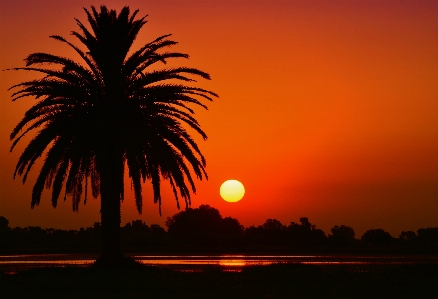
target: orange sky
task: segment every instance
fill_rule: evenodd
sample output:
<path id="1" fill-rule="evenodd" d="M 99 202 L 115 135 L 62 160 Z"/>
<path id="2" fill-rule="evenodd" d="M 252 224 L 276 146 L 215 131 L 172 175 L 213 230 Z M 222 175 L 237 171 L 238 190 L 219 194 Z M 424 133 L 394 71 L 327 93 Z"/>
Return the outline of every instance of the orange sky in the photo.
<path id="1" fill-rule="evenodd" d="M 197 117 L 210 139 L 206 142 L 198 141 L 207 161 L 208 181 L 198 182 L 198 193 L 193 197 L 192 207 L 207 204 L 219 209 L 222 215 L 236 217 L 245 226 L 262 224 L 267 218 L 276 218 L 286 225 L 304 216 L 327 233 L 335 225 L 345 224 L 354 228 L 358 237 L 368 228 L 383 228 L 396 237 L 402 231 L 438 225 L 438 1 L 276 1 L 272 0 L 248 1 L 184 1 L 138 1 L 123 1 L 122 3 L 149 15 L 148 21 L 137 41 L 137 46 L 164 34 L 171 33 L 179 44 L 173 49 L 190 54 L 191 58 L 181 62 L 186 65 L 199 68 L 211 74 L 212 82 L 200 81 L 199 86 L 217 92 L 221 97 L 209 106 L 209 112 L 197 110 Z M 7 88 L 34 75 L 26 72 L 0 72 L 0 214 L 9 219 L 11 226 L 39 225 L 43 227 L 74 228 L 90 226 L 100 219 L 98 200 L 90 201 L 76 213 L 72 212 L 69 200 L 52 209 L 48 191 L 37 208 L 30 210 L 30 195 L 38 167 L 23 186 L 20 179 L 12 180 L 12 173 L 25 141 L 13 153 L 9 153 L 9 133 L 35 100 L 25 99 L 12 103 Z M 0 69 L 24 66 L 23 59 L 32 52 L 47 52 L 60 55 L 74 55 L 67 48 L 47 36 L 61 35 L 75 41 L 68 33 L 77 29 L 74 17 L 86 21 L 82 7 L 97 6 L 103 1 L 29 1 L 2 0 L 0 4 Z M 153 204 L 150 187 L 145 187 L 143 215 L 137 215 L 132 194 L 128 184 L 126 198 L 122 206 L 122 224 L 135 219 L 163 225 L 167 217 L 176 213 L 177 209 L 169 188 L 164 187 L 163 216 L 159 217 L 157 206 Z M 227 203 L 219 197 L 219 186 L 227 179 L 238 179 L 245 185 L 246 195 L 239 203 Z M 107 6 L 118 10 L 123 6 L 117 1 L 104 1 Z"/>

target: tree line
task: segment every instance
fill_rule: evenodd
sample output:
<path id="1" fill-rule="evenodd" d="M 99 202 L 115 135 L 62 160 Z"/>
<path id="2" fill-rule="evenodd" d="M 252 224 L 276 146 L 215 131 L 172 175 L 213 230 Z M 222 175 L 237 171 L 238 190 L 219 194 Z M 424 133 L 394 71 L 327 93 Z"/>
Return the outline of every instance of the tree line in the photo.
<path id="1" fill-rule="evenodd" d="M 194 252 L 198 251 L 217 252 L 292 252 L 312 250 L 333 252 L 340 251 L 386 251 L 391 250 L 411 252 L 436 252 L 438 248 L 438 227 L 430 228 L 421 228 L 416 231 L 402 231 L 398 237 L 394 237 L 381 228 L 368 230 L 358 239 L 353 228 L 346 225 L 335 225 L 327 236 L 323 230 L 311 224 L 308 218 L 301 217 L 299 223 L 291 222 L 288 226 L 275 219 L 268 219 L 262 225 L 246 227 L 242 226 L 236 218 L 228 217 L 222 217 L 218 210 L 208 205 L 202 205 L 198 208 L 190 208 L 168 217 L 166 223 L 167 230 L 157 224 L 148 225 L 140 220 L 131 221 L 121 228 L 121 241 L 122 249 L 128 253 L 153 252 Z M 93 227 L 83 228 L 77 230 L 45 229 L 35 226 L 10 228 L 8 220 L 0 215 L 0 253 L 24 253 L 28 252 L 41 253 L 98 253 L 100 249 L 102 236 L 101 226 L 99 222 L 94 223 Z"/>

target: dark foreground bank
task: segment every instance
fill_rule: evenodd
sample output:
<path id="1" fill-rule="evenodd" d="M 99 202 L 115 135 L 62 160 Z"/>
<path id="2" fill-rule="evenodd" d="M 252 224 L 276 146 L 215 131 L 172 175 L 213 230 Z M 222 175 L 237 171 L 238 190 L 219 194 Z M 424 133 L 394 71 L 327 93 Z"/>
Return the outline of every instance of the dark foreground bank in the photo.
<path id="1" fill-rule="evenodd" d="M 166 268 L 142 266 L 134 269 L 110 270 L 71 267 L 65 268 L 37 268 L 17 273 L 13 275 L 0 274 L 0 293 L 2 299 L 11 298 L 127 298 L 268 298 L 419 298 L 438 298 L 438 264 L 386 265 L 340 265 L 320 266 L 296 264 L 275 264 L 270 266 L 248 266 L 240 272 L 224 272 L 218 267 L 207 267 L 197 272 L 181 272 Z"/>

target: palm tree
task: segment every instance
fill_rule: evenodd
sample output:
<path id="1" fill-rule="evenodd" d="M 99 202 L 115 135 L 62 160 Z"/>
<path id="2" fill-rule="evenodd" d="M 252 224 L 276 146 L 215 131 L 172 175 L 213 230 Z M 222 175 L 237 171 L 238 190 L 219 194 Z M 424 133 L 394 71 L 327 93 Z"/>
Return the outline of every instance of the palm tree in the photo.
<path id="1" fill-rule="evenodd" d="M 35 162 L 42 154 L 46 156 L 32 192 L 31 208 L 38 205 L 44 188 L 52 188 L 52 204 L 55 208 L 61 191 L 65 185 L 64 201 L 67 195 L 72 197 L 73 211 L 77 211 L 82 197 L 86 200 L 89 186 L 93 197 L 101 198 L 102 254 L 99 260 L 105 263 L 117 263 L 122 256 L 120 249 L 120 205 L 124 198 L 124 171 L 128 171 L 134 191 L 138 213 L 142 212 L 142 182 L 149 180 L 153 186 L 154 202 L 161 206 L 160 185 L 162 179 L 169 180 L 179 209 L 179 197 L 183 198 L 187 207 L 190 203 L 190 192 L 196 192 L 193 175 L 199 179 L 206 178 L 205 159 L 186 128 L 192 128 L 206 140 L 206 135 L 193 115 L 192 105 L 207 107 L 201 102 L 218 96 L 213 92 L 192 86 L 182 85 L 181 81 L 192 82 L 194 76 L 210 79 L 208 74 L 197 69 L 184 67 L 158 69 L 155 64 L 171 58 L 188 58 L 187 54 L 161 51 L 177 42 L 168 39 L 169 35 L 162 36 L 145 45 L 136 51 L 130 52 L 131 47 L 139 31 L 146 22 L 145 17 L 135 19 L 139 10 L 131 14 L 128 6 L 124 7 L 119 14 L 101 5 L 99 13 L 92 5 L 91 11 L 85 9 L 91 31 L 76 19 L 80 30 L 71 32 L 86 47 L 85 51 L 60 36 L 50 36 L 55 40 L 67 44 L 83 59 L 82 64 L 68 58 L 44 53 L 33 53 L 25 59 L 26 67 L 13 69 L 35 71 L 43 74 L 42 78 L 13 85 L 13 100 L 30 96 L 34 97 L 39 101 L 28 110 L 11 134 L 12 150 L 23 136 L 30 132 L 37 132 L 20 156 L 14 174 L 22 176 L 23 184 Z"/>

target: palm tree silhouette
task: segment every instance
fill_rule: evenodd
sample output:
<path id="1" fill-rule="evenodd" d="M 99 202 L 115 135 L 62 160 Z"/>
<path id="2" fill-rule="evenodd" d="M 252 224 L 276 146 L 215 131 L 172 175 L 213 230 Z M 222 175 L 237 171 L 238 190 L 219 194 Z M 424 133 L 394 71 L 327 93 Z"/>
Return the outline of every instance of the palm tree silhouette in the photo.
<path id="1" fill-rule="evenodd" d="M 76 18 L 80 31 L 71 33 L 87 48 L 85 52 L 59 35 L 50 37 L 70 46 L 83 60 L 82 64 L 67 58 L 45 53 L 33 53 L 25 59 L 26 67 L 13 69 L 35 71 L 44 74 L 42 78 L 13 85 L 13 101 L 23 97 L 33 96 L 39 101 L 27 111 L 10 136 L 13 141 L 11 151 L 23 136 L 32 131 L 37 131 L 36 135 L 29 143 L 19 158 L 14 175 L 21 175 L 24 183 L 34 163 L 41 155 L 46 154 L 45 160 L 32 191 L 31 207 L 38 205 L 44 188 L 52 188 L 52 204 L 55 208 L 63 186 L 65 185 L 65 196 L 71 195 L 73 210 L 77 211 L 83 194 L 86 203 L 88 186 L 93 197 L 101 197 L 102 253 L 98 261 L 105 263 L 118 263 L 122 258 L 120 247 L 120 205 L 124 198 L 124 174 L 126 168 L 131 179 L 138 211 L 142 211 L 142 182 L 149 180 L 153 186 L 154 202 L 161 206 L 160 185 L 161 179 L 169 180 L 179 209 L 179 196 L 183 198 L 187 207 L 190 203 L 190 192 L 196 192 L 193 174 L 199 179 L 206 178 L 205 160 L 197 145 L 185 128 L 190 127 L 206 139 L 206 135 L 193 115 L 191 104 L 206 107 L 201 100 L 211 100 L 218 95 L 210 91 L 180 84 L 181 81 L 190 82 L 197 76 L 210 80 L 208 74 L 197 69 L 184 67 L 158 69 L 155 63 L 165 63 L 168 58 L 189 58 L 186 54 L 161 51 L 165 48 L 177 44 L 165 35 L 156 39 L 130 54 L 131 47 L 140 30 L 146 22 L 145 17 L 135 19 L 138 11 L 130 14 L 129 7 L 124 7 L 119 14 L 101 5 L 99 13 L 92 5 L 91 11 L 85 9 L 91 30 L 87 28 Z"/>

